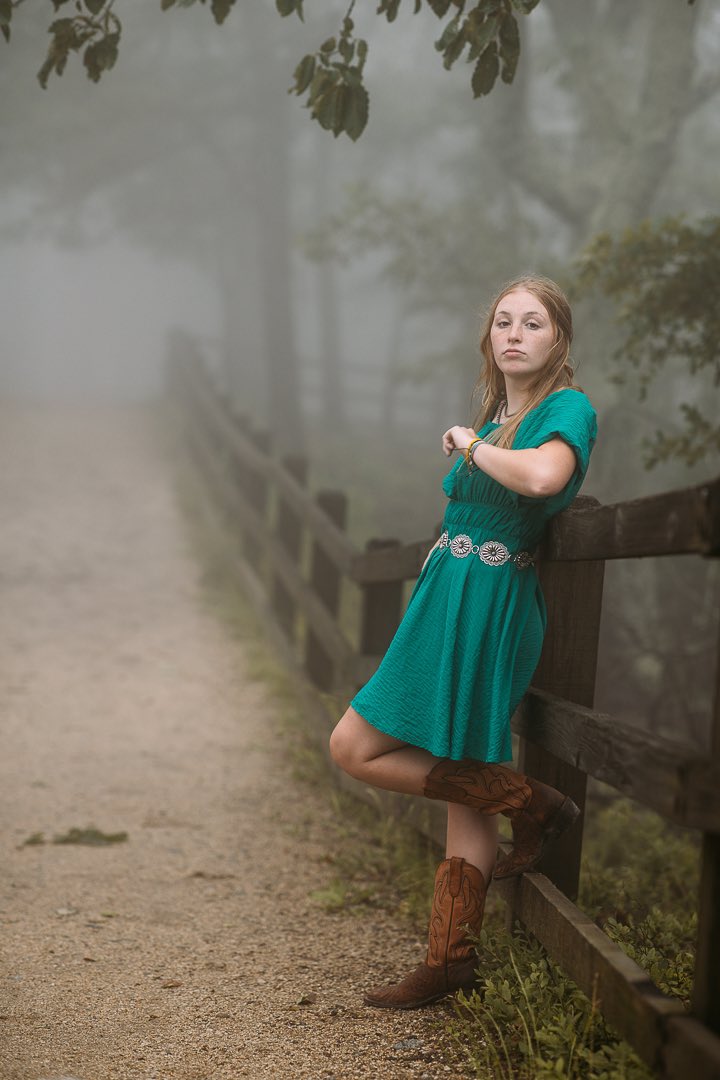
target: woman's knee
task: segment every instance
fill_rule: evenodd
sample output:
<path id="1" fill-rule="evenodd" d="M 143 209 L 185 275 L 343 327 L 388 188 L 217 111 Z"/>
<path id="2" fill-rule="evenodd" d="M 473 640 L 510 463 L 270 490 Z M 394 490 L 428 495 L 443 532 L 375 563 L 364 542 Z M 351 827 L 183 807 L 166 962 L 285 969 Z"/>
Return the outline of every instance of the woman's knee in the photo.
<path id="1" fill-rule="evenodd" d="M 358 767 L 362 765 L 363 757 L 357 734 L 353 729 L 352 724 L 348 723 L 348 718 L 345 714 L 335 727 L 330 736 L 330 756 L 343 771 L 354 775 Z"/>
<path id="2" fill-rule="evenodd" d="M 364 766 L 375 757 L 393 747 L 389 744 L 400 743 L 390 737 L 383 735 L 374 729 L 353 709 L 349 708 L 338 723 L 331 734 L 329 744 L 330 753 L 334 762 L 347 773 L 357 778 L 362 778 Z"/>
<path id="3" fill-rule="evenodd" d="M 351 771 L 350 767 L 353 757 L 353 741 L 342 719 L 331 732 L 329 743 L 329 748 L 331 757 L 335 764 L 347 772 Z"/>

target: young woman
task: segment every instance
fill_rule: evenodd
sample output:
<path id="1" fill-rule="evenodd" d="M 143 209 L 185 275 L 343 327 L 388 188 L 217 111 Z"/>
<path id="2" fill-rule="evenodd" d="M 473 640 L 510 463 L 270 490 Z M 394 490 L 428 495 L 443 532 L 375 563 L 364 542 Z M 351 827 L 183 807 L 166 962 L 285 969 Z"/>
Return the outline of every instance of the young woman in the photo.
<path id="1" fill-rule="evenodd" d="M 443 453 L 460 455 L 443 484 L 449 501 L 441 535 L 426 559 L 404 617 L 377 672 L 357 694 L 331 736 L 331 756 L 348 774 L 377 787 L 447 801 L 448 815 L 446 857 L 437 870 L 426 960 L 398 984 L 368 992 L 366 1003 L 383 1008 L 416 1008 L 474 983 L 477 960 L 468 932 L 480 931 L 488 880 L 522 873 L 537 863 L 544 842 L 567 828 L 580 813 L 573 802 L 555 790 L 500 763 L 511 760 L 510 718 L 526 692 L 539 659 L 547 614 L 532 559 L 549 519 L 570 504 L 583 482 L 596 434 L 596 415 L 587 397 L 574 383 L 569 357 L 573 326 L 568 301 L 553 281 L 529 276 L 509 283 L 493 302 L 480 339 L 485 366 L 480 378 L 481 406 L 475 429 L 454 425 L 442 436 Z M 498 813 L 510 818 L 514 845 L 511 855 L 496 866 Z"/>

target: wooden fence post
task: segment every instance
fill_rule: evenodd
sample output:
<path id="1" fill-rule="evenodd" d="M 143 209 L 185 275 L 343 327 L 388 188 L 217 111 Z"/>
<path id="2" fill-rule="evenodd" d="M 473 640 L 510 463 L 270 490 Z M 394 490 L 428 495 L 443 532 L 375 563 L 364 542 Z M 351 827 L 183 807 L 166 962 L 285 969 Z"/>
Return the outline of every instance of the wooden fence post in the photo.
<path id="1" fill-rule="evenodd" d="M 363 589 L 360 640 L 360 651 L 362 655 L 383 655 L 392 639 L 399 623 L 401 615 L 403 592 L 403 580 L 364 584 Z M 399 547 L 400 541 L 393 539 L 372 539 L 366 543 L 366 551 L 374 551 L 382 548 Z"/>
<path id="2" fill-rule="evenodd" d="M 277 501 L 275 527 L 274 531 L 277 541 L 287 554 L 288 559 L 297 566 L 300 560 L 302 547 L 303 527 L 302 516 L 293 508 L 279 491 Z M 295 638 L 296 604 L 279 575 L 275 574 L 272 583 L 272 604 L 280 625 L 291 641 Z M 305 457 L 298 455 L 290 455 L 282 459 L 281 465 L 299 484 L 305 485 L 308 473 L 308 463 Z"/>
<path id="3" fill-rule="evenodd" d="M 720 1034 L 720 833 L 703 833 L 702 846 L 702 867 L 699 900 L 697 949 L 692 1002 L 693 1015 L 715 1032 Z M 715 693 L 711 737 L 711 753 L 715 761 L 720 761 L 720 646 L 715 674 Z"/>
<path id="4" fill-rule="evenodd" d="M 340 593 L 342 577 L 335 563 L 315 539 L 312 546 L 310 576 L 310 586 L 332 616 L 337 617 L 340 605 Z M 305 668 L 313 682 L 322 690 L 330 690 L 335 682 L 335 665 L 309 624 L 308 624 L 305 648 Z M 316 500 L 319 506 L 333 523 L 344 530 L 347 518 L 347 496 L 341 491 L 323 491 L 317 494 Z"/>
<path id="5" fill-rule="evenodd" d="M 581 705 L 593 707 L 604 574 L 604 560 L 542 563 L 541 559 L 540 580 L 548 610 L 548 626 L 542 656 L 531 685 Z M 526 739 L 520 738 L 519 771 L 551 785 L 570 796 L 583 812 L 586 798 L 587 775 Z M 542 858 L 537 868 L 570 898 L 575 900 L 578 892 L 582 843 L 583 816 L 557 841 Z"/>

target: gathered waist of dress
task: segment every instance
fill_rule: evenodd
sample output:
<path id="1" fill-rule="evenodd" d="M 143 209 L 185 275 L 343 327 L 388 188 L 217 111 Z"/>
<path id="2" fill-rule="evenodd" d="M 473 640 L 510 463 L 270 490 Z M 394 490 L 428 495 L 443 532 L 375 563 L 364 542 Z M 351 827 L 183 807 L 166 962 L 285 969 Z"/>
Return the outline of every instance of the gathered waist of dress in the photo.
<path id="1" fill-rule="evenodd" d="M 509 563 L 514 563 L 518 569 L 526 569 L 535 563 L 535 556 L 533 552 L 523 549 L 511 549 L 503 541 L 491 538 L 475 542 L 471 536 L 465 533 L 457 532 L 452 536 L 446 528 L 441 534 L 438 541 L 438 548 L 441 552 L 446 551 L 455 558 L 464 559 L 470 556 L 477 557 L 485 564 L 491 566 L 499 566 Z"/>

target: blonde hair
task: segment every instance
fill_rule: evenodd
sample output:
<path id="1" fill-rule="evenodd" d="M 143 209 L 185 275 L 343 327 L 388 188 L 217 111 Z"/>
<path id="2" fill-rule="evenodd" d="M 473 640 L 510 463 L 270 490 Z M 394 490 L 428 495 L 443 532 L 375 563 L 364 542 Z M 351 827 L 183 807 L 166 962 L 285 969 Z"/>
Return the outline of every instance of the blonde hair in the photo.
<path id="1" fill-rule="evenodd" d="M 555 282 L 547 278 L 532 275 L 520 277 L 506 284 L 491 303 L 480 336 L 480 350 L 484 360 L 484 365 L 473 391 L 473 399 L 480 398 L 480 406 L 473 425 L 477 431 L 493 418 L 501 402 L 506 398 L 504 378 L 495 361 L 491 343 L 491 332 L 497 308 L 501 300 L 511 292 L 526 290 L 536 296 L 548 312 L 556 337 L 547 362 L 531 385 L 528 401 L 515 415 L 488 435 L 486 439 L 501 447 L 511 447 L 518 428 L 527 414 L 552 392 L 567 387 L 580 390 L 574 381 L 574 372 L 570 362 L 570 349 L 573 337 L 572 314 L 567 297 Z"/>

